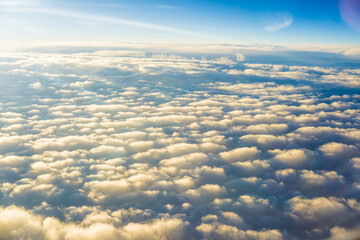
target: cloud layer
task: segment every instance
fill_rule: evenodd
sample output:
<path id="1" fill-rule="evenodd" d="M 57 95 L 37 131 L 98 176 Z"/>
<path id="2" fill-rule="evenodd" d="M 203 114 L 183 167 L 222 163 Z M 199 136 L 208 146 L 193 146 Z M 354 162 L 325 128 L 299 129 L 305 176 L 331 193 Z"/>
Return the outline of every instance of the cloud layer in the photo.
<path id="1" fill-rule="evenodd" d="M 359 66 L 344 64 L 342 68 L 321 64 L 291 62 L 278 64 L 280 51 L 271 51 L 273 63 L 260 61 L 257 57 L 264 53 L 264 46 L 255 49 L 251 46 L 228 53 L 229 46 L 215 45 L 207 46 L 215 51 L 204 54 L 196 47 L 185 46 L 182 53 L 141 43 L 107 46 L 94 46 L 90 44 L 82 46 L 60 45 L 55 50 L 50 47 L 23 46 L 24 50 L 0 55 L 0 71 L 2 82 L 0 112 L 0 239 L 7 239 L 207 239 L 338 239 L 359 235 L 360 197 L 360 155 Z M 344 56 L 336 55 L 333 61 L 343 60 Z"/>

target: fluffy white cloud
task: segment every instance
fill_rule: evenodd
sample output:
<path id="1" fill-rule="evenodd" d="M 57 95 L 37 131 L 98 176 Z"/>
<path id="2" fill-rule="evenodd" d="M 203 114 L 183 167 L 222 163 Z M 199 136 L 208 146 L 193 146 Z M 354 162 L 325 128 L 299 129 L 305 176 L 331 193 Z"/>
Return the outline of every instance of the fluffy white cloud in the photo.
<path id="1" fill-rule="evenodd" d="M 281 150 L 277 149 L 275 150 L 270 150 L 269 152 L 273 154 L 275 154 L 274 159 L 276 161 L 282 164 L 287 166 L 296 167 L 306 165 L 308 165 L 313 155 L 312 151 L 305 149 L 301 149 Z"/>
<path id="2" fill-rule="evenodd" d="M 121 228 L 116 227 L 110 223 L 103 222 L 99 219 L 94 223 L 88 225 L 85 220 L 79 224 L 61 222 L 54 218 L 48 217 L 44 218 L 40 215 L 36 215 L 24 209 L 13 206 L 6 208 L 0 208 L 0 225 L 2 230 L 0 234 L 1 238 L 8 239 L 20 239 L 24 237 L 34 239 L 106 239 L 110 240 L 117 239 L 182 239 L 184 235 L 184 229 L 188 223 L 184 222 L 179 219 L 160 219 L 147 223 L 130 223 Z"/>
<path id="3" fill-rule="evenodd" d="M 360 96 L 356 91 L 359 71 L 351 58 L 342 55 L 350 48 L 343 46 L 329 48 L 313 47 L 344 63 L 342 67 L 333 68 L 324 63 L 312 64 L 317 54 L 300 47 L 222 44 L 183 44 L 181 50 L 165 43 L 119 43 L 115 44 L 91 43 L 69 43 L 60 47 L 56 45 L 40 46 L 31 44 L 14 53 L 3 52 L 0 57 L 0 76 L 2 80 L 0 113 L 0 238 L 10 239 L 251 239 L 325 239 L 350 235 L 357 231 L 356 224 L 360 212 L 359 105 Z M 294 62 L 290 59 L 300 49 L 304 57 Z M 271 64 L 282 60 L 285 53 L 290 58 L 286 64 Z"/>
<path id="4" fill-rule="evenodd" d="M 261 152 L 255 147 L 247 148 L 249 147 L 245 147 L 243 148 L 239 148 L 226 152 L 219 153 L 219 156 L 226 161 L 231 163 L 232 162 L 244 161 L 253 159 L 257 155 Z"/>
<path id="5" fill-rule="evenodd" d="M 343 158 L 354 156 L 359 152 L 358 148 L 356 146 L 344 144 L 342 143 L 331 142 L 323 145 L 318 149 L 326 155 L 326 156 L 337 157 L 341 157 Z"/>
<path id="6" fill-rule="evenodd" d="M 345 204 L 344 206 L 343 199 L 337 199 L 333 197 L 327 198 L 322 197 L 318 198 L 310 199 L 304 199 L 300 197 L 294 197 L 288 201 L 289 213 L 292 218 L 301 225 L 307 228 L 322 227 L 326 226 L 331 227 L 346 221 L 352 218 L 349 210 Z"/>

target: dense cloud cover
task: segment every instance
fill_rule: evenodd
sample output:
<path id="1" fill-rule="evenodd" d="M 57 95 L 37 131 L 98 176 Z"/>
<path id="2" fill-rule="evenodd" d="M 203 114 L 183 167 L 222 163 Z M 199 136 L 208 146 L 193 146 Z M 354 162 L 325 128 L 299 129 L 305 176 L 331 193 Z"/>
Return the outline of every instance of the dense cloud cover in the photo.
<path id="1" fill-rule="evenodd" d="M 349 56 L 349 49 L 311 52 L 271 46 L 222 45 L 216 44 L 204 46 L 188 44 L 177 48 L 169 44 L 124 43 L 111 45 L 90 43 L 86 45 L 19 45 L 0 56 L 1 91 L 0 120 L 0 239 L 253 239 L 350 239 L 360 236 L 360 66 L 356 55 Z"/>

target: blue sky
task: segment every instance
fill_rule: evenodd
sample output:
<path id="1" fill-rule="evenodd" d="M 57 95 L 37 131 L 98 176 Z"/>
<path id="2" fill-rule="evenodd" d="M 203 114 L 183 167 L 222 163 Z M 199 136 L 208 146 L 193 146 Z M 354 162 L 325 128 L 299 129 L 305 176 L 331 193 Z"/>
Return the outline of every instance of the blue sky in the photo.
<path id="1" fill-rule="evenodd" d="M 1 0 L 0 5 L 0 27 L 1 35 L 0 40 L 103 40 L 107 39 L 122 40 L 200 40 L 242 42 L 311 43 L 359 44 L 360 35 L 359 0 L 330 0 L 326 1 L 314 0 L 291 1 L 279 0 L 270 1 L 262 0 L 201 0 L 195 1 L 185 0 L 149 1 L 139 0 L 77 1 L 19 0 Z M 344 3 L 356 13 L 351 14 L 345 9 L 342 16 L 339 7 Z"/>

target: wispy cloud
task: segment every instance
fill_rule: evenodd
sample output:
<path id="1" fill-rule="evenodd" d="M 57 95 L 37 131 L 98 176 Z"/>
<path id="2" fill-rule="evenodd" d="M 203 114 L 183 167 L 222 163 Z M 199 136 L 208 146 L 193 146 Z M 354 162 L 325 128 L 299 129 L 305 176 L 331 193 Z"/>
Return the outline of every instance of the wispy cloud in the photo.
<path id="1" fill-rule="evenodd" d="M 170 27 L 154 24 L 143 22 L 125 19 L 119 18 L 109 17 L 98 15 L 62 9 L 49 8 L 45 8 L 27 7 L 28 8 L 21 7 L 17 7 L 17 4 L 16 7 L 9 7 L 1 8 L 1 12 L 25 13 L 44 14 L 54 16 L 59 16 L 69 18 L 79 19 L 86 20 L 102 22 L 136 27 L 149 29 L 178 34 L 209 39 L 211 36 L 182 29 Z"/>
<path id="2" fill-rule="evenodd" d="M 173 10 L 179 9 L 181 7 L 170 5 L 156 5 L 156 8 L 166 9 Z"/>
<path id="3" fill-rule="evenodd" d="M 0 7 L 18 7 L 23 6 L 21 7 L 28 6 L 35 6 L 39 4 L 41 2 L 37 0 L 26 0 L 28 1 L 20 0 L 0 0 Z"/>
<path id="4" fill-rule="evenodd" d="M 275 15 L 271 15 L 267 18 L 266 23 L 266 25 L 264 29 L 269 32 L 273 32 L 278 31 L 282 29 L 290 26 L 293 22 L 293 17 L 291 14 L 287 13 L 276 13 Z"/>

